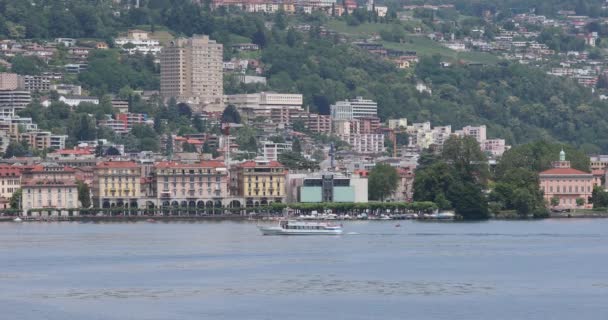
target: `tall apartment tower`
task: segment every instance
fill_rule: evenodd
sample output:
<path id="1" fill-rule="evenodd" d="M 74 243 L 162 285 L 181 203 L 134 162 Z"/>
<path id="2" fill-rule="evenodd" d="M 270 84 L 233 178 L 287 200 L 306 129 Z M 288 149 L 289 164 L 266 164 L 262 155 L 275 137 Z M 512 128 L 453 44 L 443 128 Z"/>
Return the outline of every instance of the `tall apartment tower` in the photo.
<path id="1" fill-rule="evenodd" d="M 190 104 L 195 112 L 206 111 L 210 112 L 223 111 L 223 46 L 205 35 L 195 35 L 191 38 L 179 38 L 169 42 L 161 51 L 161 95 L 166 99 L 173 97 L 182 102 Z"/>

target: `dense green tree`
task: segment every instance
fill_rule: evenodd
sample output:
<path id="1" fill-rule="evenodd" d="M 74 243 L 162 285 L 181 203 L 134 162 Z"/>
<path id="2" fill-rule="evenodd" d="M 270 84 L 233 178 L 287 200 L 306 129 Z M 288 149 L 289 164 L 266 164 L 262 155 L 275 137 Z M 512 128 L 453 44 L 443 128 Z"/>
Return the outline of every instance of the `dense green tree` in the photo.
<path id="1" fill-rule="evenodd" d="M 606 192 L 603 188 L 599 186 L 595 186 L 592 193 L 592 197 L 588 200 L 593 204 L 594 208 L 608 208 L 608 192 Z"/>
<path id="2" fill-rule="evenodd" d="M 37 57 L 31 56 L 27 56 L 17 55 L 11 59 L 11 71 L 23 75 L 38 75 L 42 72 L 45 67 L 45 63 Z"/>
<path id="3" fill-rule="evenodd" d="M 120 151 L 119 150 L 112 146 L 111 146 L 105 151 L 105 155 L 108 156 L 116 156 L 120 155 Z"/>
<path id="4" fill-rule="evenodd" d="M 9 202 L 11 209 L 21 209 L 22 207 L 22 202 L 21 204 L 22 198 L 22 189 L 20 188 L 16 190 L 15 190 L 12 195 Z"/>
<path id="5" fill-rule="evenodd" d="M 224 110 L 222 114 L 221 121 L 224 123 L 233 123 L 240 124 L 241 122 L 241 118 L 239 113 L 235 106 L 230 104 Z"/>
<path id="6" fill-rule="evenodd" d="M 443 146 L 442 157 L 444 160 L 452 165 L 463 180 L 475 179 L 474 181 L 485 183 L 485 181 L 489 174 L 486 155 L 481 150 L 479 144 L 474 137 L 470 136 L 459 137 L 457 136 L 452 136 L 446 140 Z"/>
<path id="7" fill-rule="evenodd" d="M 251 152 L 257 152 L 258 150 L 257 140 L 255 135 L 255 131 L 249 127 L 241 127 L 236 132 L 236 142 L 239 146 L 240 150 Z"/>
<path id="8" fill-rule="evenodd" d="M 28 147 L 24 143 L 13 141 L 11 142 L 10 142 L 3 156 L 6 159 L 14 157 L 20 157 L 27 156 L 30 152 Z"/>
<path id="9" fill-rule="evenodd" d="M 368 186 L 369 198 L 372 200 L 376 200 L 383 201 L 392 194 L 393 194 L 396 189 L 399 180 L 399 176 L 396 169 L 390 165 L 384 164 L 378 164 L 370 171 L 368 179 Z"/>
<path id="10" fill-rule="evenodd" d="M 551 162 L 559 160 L 559 154 L 562 149 L 566 152 L 566 160 L 570 161 L 572 167 L 579 170 L 589 172 L 589 156 L 569 145 L 554 143 L 550 143 L 543 141 L 538 141 L 531 143 L 525 144 L 513 147 L 504 153 L 496 169 L 496 176 L 500 179 L 510 170 L 516 168 L 524 168 L 537 173 L 547 169 L 551 168 Z"/>
<path id="11" fill-rule="evenodd" d="M 479 184 L 467 181 L 457 181 L 449 186 L 447 197 L 450 201 L 456 213 L 462 216 L 464 219 L 471 220 L 487 219 L 489 216 L 487 201 Z"/>
<path id="12" fill-rule="evenodd" d="M 293 142 L 292 143 L 292 151 L 297 153 L 301 153 L 302 152 L 302 148 L 300 140 L 298 138 L 294 138 Z"/>
<path id="13" fill-rule="evenodd" d="M 91 205 L 91 198 L 89 185 L 81 181 L 78 181 L 77 183 L 78 199 L 80 203 L 83 208 L 89 208 Z"/>
<path id="14" fill-rule="evenodd" d="M 197 150 L 195 146 L 187 142 L 184 142 L 182 145 L 182 151 L 185 152 L 197 152 Z"/>
<path id="15" fill-rule="evenodd" d="M 319 166 L 317 162 L 306 159 L 302 154 L 291 151 L 286 151 L 281 153 L 278 157 L 278 161 L 286 167 L 291 170 L 318 170 Z"/>

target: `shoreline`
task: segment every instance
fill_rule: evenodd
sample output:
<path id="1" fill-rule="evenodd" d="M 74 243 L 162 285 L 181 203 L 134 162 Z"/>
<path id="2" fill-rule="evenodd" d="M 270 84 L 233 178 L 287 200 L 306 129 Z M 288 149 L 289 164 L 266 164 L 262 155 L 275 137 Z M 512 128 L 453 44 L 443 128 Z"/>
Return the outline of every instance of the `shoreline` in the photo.
<path id="1" fill-rule="evenodd" d="M 211 222 L 232 221 L 274 221 L 284 218 L 277 216 L 255 216 L 233 215 L 195 216 L 143 216 L 63 216 L 41 217 L 20 217 L 23 222 L 126 222 L 139 222 L 143 221 L 152 223 L 159 222 L 192 221 L 207 221 Z M 487 220 L 514 221 L 529 221 L 551 219 L 557 219 L 561 220 L 568 219 L 597 219 L 608 218 L 608 212 L 586 212 L 584 213 L 552 213 L 546 218 L 535 219 L 531 218 L 499 217 L 494 217 Z M 389 220 L 373 219 L 337 219 L 328 221 L 399 221 L 404 219 L 393 219 Z M 467 222 L 462 220 L 447 220 L 425 219 L 406 219 L 409 220 L 431 222 Z M 9 216 L 0 216 L 0 223 L 7 222 L 12 222 L 15 217 Z"/>

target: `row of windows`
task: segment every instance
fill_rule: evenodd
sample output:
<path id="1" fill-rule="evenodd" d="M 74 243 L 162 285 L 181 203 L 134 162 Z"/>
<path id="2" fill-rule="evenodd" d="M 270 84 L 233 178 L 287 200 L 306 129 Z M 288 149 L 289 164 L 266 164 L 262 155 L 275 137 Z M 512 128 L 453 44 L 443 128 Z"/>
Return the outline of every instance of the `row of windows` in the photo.
<path id="1" fill-rule="evenodd" d="M 2 186 L 7 185 L 20 185 L 20 181 L 18 180 L 11 179 L 7 180 L 3 179 L 2 178 L 1 183 Z"/>
<path id="2" fill-rule="evenodd" d="M 58 201 L 57 204 L 53 203 L 50 199 L 46 202 L 45 206 L 48 207 L 59 207 L 59 208 L 63 207 L 63 204 L 61 200 Z M 74 202 L 70 200 L 70 201 L 67 202 L 67 207 L 70 208 L 74 207 Z M 38 199 L 37 204 L 38 207 L 41 208 L 43 207 L 43 203 L 41 199 Z M 32 208 L 32 202 L 30 201 L 27 202 L 27 207 Z"/>
<path id="3" fill-rule="evenodd" d="M 181 196 L 186 196 L 187 193 L 187 195 L 192 197 L 196 196 L 196 190 L 188 190 L 186 193 L 186 190 L 182 188 L 180 192 Z M 220 196 L 222 192 L 221 190 L 217 190 L 207 189 L 207 195 L 209 195 Z M 204 189 L 199 189 L 198 193 L 199 197 L 204 195 Z M 176 189 L 175 189 L 171 192 L 173 196 L 177 196 L 179 194 L 178 193 Z"/>
<path id="4" fill-rule="evenodd" d="M 247 193 L 246 191 L 245 196 L 281 196 L 281 192 L 278 190 L 275 192 L 266 192 L 265 190 L 262 192 L 256 191 L 252 192 L 252 190 L 247 190 Z"/>
<path id="5" fill-rule="evenodd" d="M 53 190 L 57 191 L 57 193 L 62 193 L 63 188 L 48 188 L 47 190 L 48 194 L 51 194 Z M 66 188 L 64 191 L 64 192 L 71 193 L 73 192 L 73 188 Z M 28 187 L 27 191 L 28 195 L 32 193 L 32 189 Z M 42 193 L 42 189 L 40 188 L 36 190 L 38 190 L 38 193 Z"/>
<path id="6" fill-rule="evenodd" d="M 160 175 L 169 174 L 174 174 L 172 175 L 179 174 L 183 174 L 181 175 L 190 174 L 197 174 L 195 173 L 201 174 L 205 173 L 208 174 L 212 174 L 212 169 L 176 169 L 168 170 L 170 169 L 164 170 L 164 169 L 158 171 Z"/>
<path id="7" fill-rule="evenodd" d="M 136 196 L 136 192 L 134 191 L 121 191 L 104 190 L 101 192 L 101 196 L 106 196 L 117 197 L 126 196 L 124 197 L 131 196 Z"/>
<path id="8" fill-rule="evenodd" d="M 564 187 L 557 186 L 555 189 L 557 193 L 564 192 L 573 193 L 571 192 L 577 193 L 581 192 L 585 192 L 585 187 L 583 186 L 573 186 L 568 186 L 567 189 L 565 185 Z M 554 187 L 552 186 L 549 187 L 549 192 L 552 193 L 554 192 Z M 591 187 L 589 186 L 587 186 L 587 192 L 591 192 Z"/>

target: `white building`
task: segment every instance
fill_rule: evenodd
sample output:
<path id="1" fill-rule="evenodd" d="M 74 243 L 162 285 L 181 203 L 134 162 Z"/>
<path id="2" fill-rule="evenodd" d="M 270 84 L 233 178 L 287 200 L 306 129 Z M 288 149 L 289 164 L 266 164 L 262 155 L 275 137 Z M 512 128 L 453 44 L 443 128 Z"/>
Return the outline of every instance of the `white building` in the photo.
<path id="1" fill-rule="evenodd" d="M 234 105 L 242 116 L 248 119 L 252 119 L 256 117 L 263 117 L 270 118 L 272 110 L 284 109 L 297 110 L 302 110 L 303 98 L 302 94 L 292 94 L 268 92 L 262 92 L 260 93 L 246 94 L 226 95 L 224 101 L 225 105 Z"/>
<path id="2" fill-rule="evenodd" d="M 99 98 L 95 97 L 83 96 L 60 96 L 58 100 L 72 107 L 77 107 L 80 103 L 87 102 L 85 103 L 99 104 Z M 46 100 L 41 103 L 44 107 L 48 107 L 51 105 L 52 101 L 50 100 Z"/>
<path id="3" fill-rule="evenodd" d="M 351 134 L 349 135 L 345 135 L 339 136 L 342 140 L 348 143 L 352 147 L 352 151 L 357 153 L 370 154 L 377 154 L 385 152 L 384 143 L 384 134 Z"/>
<path id="4" fill-rule="evenodd" d="M 378 107 L 376 102 L 361 97 L 357 97 L 356 99 L 341 101 L 336 102 L 335 104 L 330 106 L 331 110 L 331 115 L 333 120 L 351 120 L 356 118 L 365 117 L 377 117 L 377 111 Z"/>
<path id="5" fill-rule="evenodd" d="M 388 121 L 388 125 L 389 129 L 393 129 L 403 128 L 407 128 L 407 122 L 408 124 L 407 118 L 401 118 L 399 119 L 389 119 Z"/>
<path id="6" fill-rule="evenodd" d="M 482 144 L 483 151 L 488 152 L 493 156 L 502 156 L 502 154 L 509 148 L 507 147 L 504 139 L 487 139 L 489 140 L 485 140 L 483 146 Z"/>
<path id="7" fill-rule="evenodd" d="M 292 143 L 277 143 L 270 141 L 265 141 L 261 143 L 262 152 L 265 159 L 271 161 L 277 161 L 280 154 L 286 151 L 292 151 Z"/>
<path id="8" fill-rule="evenodd" d="M 480 126 L 467 126 L 462 128 L 462 130 L 456 130 L 455 134 L 462 137 L 463 136 L 471 136 L 475 138 L 481 146 L 482 145 L 486 139 L 486 128 L 485 124 Z"/>

